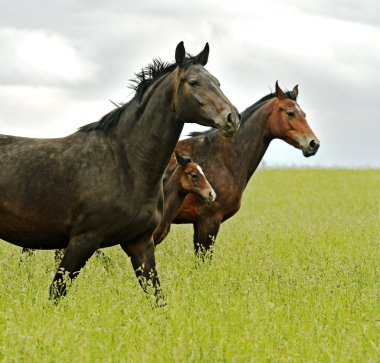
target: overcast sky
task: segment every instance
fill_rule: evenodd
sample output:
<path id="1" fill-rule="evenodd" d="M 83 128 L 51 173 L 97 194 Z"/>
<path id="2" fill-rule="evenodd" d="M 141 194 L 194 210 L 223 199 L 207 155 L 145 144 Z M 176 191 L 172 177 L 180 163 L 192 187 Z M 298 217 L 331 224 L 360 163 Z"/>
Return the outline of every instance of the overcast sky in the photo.
<path id="1" fill-rule="evenodd" d="M 0 133 L 36 137 L 59 137 L 75 132 L 79 126 L 97 120 L 114 107 L 109 101 L 124 102 L 133 97 L 133 91 L 128 88 L 130 78 L 155 57 L 173 62 L 175 47 L 183 39 L 187 51 L 194 54 L 200 51 L 207 41 L 210 45 L 210 57 L 206 68 L 221 81 L 223 93 L 242 111 L 272 90 L 277 79 L 282 88 L 291 89 L 299 83 L 299 104 L 306 113 L 310 125 L 322 143 L 318 155 L 305 159 L 300 151 L 281 141 L 273 141 L 264 158 L 267 165 L 345 167 L 380 167 L 380 91 L 380 0 L 292 0 L 246 1 L 194 0 L 190 1 L 116 0 L 106 1 L 90 0 L 24 0 L 0 1 Z M 186 127 L 183 136 L 194 128 Z"/>

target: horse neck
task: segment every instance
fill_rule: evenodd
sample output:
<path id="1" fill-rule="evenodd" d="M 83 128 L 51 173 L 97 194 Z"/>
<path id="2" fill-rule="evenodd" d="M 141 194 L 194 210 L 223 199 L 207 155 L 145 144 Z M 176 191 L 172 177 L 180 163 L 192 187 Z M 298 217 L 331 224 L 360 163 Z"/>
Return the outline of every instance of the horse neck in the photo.
<path id="1" fill-rule="evenodd" d="M 178 166 L 176 168 L 170 176 L 164 183 L 164 214 L 162 222 L 163 223 L 171 222 L 177 214 L 185 199 L 187 193 L 181 190 L 180 189 L 180 180 L 182 173 L 182 168 Z"/>
<path id="2" fill-rule="evenodd" d="M 176 118 L 172 103 L 173 95 L 173 87 L 172 76 L 168 75 L 161 80 L 157 80 L 158 84 L 152 86 L 153 90 L 148 90 L 141 102 L 135 101 L 135 106 L 131 113 L 123 115 L 123 121 L 118 126 L 117 134 L 118 140 L 126 152 L 129 166 L 134 171 L 137 178 L 136 182 L 144 182 L 145 185 L 152 186 L 160 184 L 163 174 L 178 141 L 185 122 Z"/>
<path id="3" fill-rule="evenodd" d="M 228 164 L 230 162 L 230 170 L 232 170 L 236 179 L 242 182 L 241 187 L 245 188 L 246 185 L 261 161 L 269 145 L 271 138 L 268 125 L 268 121 L 271 111 L 267 107 L 262 106 L 251 115 L 243 121 L 236 135 L 229 139 L 223 139 L 230 145 L 226 148 L 226 152 L 231 153 L 232 157 L 230 158 L 226 158 Z"/>

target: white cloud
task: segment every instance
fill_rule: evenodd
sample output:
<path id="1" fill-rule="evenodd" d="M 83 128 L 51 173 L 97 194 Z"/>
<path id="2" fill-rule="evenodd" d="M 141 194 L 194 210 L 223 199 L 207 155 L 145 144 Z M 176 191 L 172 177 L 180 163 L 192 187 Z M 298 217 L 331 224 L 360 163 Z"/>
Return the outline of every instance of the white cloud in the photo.
<path id="1" fill-rule="evenodd" d="M 61 137 L 75 132 L 79 126 L 98 120 L 106 113 L 111 111 L 114 107 L 105 97 L 103 100 L 81 99 L 77 99 L 71 90 L 62 89 L 57 87 L 9 86 L 0 86 L 0 129 L 2 134 L 6 134 L 33 137 Z"/>
<path id="2" fill-rule="evenodd" d="M 1 84 L 23 84 L 46 85 L 71 85 L 89 81 L 96 75 L 96 66 L 82 56 L 79 50 L 72 45 L 69 40 L 57 34 L 40 30 L 25 30 L 6 28 L 0 28 L 0 43 L 3 49 L 3 55 L 0 59 L 0 80 Z"/>

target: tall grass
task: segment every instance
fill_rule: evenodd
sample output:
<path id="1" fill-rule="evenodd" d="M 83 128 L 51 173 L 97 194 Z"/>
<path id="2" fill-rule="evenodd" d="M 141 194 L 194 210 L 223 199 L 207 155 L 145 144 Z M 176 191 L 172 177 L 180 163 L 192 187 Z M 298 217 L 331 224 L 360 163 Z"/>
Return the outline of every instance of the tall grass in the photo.
<path id="1" fill-rule="evenodd" d="M 128 259 L 118 247 L 103 250 L 113 260 L 107 270 L 100 260 L 92 258 L 70 289 L 68 298 L 55 307 L 48 302 L 48 287 L 55 272 L 53 251 L 40 251 L 20 262 L 20 248 L 1 242 L 0 250 L 0 361 L 12 362 L 213 362 L 290 361 L 379 362 L 380 355 L 380 171 L 308 170 L 260 170 L 252 179 L 244 195 L 241 211 L 230 220 L 223 224 L 215 245 L 212 262 L 198 265 L 193 256 L 191 226 L 174 226 L 167 240 L 157 248 L 156 255 L 161 282 L 168 302 L 166 307 L 153 309 L 139 287 Z"/>

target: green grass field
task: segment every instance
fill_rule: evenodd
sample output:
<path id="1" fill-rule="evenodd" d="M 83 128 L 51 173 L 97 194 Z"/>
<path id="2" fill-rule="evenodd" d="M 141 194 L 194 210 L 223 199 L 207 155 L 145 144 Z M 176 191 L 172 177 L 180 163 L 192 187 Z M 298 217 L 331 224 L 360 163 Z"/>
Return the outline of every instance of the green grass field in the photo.
<path id="1" fill-rule="evenodd" d="M 351 171 L 339 170 L 262 170 L 255 174 L 245 192 L 241 211 L 222 226 L 216 243 L 212 262 L 199 266 L 193 257 L 192 230 L 191 226 L 175 226 L 166 241 L 157 248 L 156 255 L 161 282 L 168 301 L 167 307 L 153 309 L 139 287 L 129 262 L 119 247 L 103 250 L 113 260 L 107 271 L 98 259 L 92 258 L 71 288 L 68 298 L 55 307 L 48 302 L 48 288 L 55 272 L 53 251 L 40 251 L 20 264 L 20 248 L 0 242 L 0 361 L 14 362 L 266 362 L 380 362 L 380 170 Z"/>

